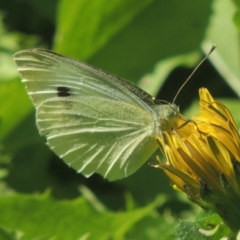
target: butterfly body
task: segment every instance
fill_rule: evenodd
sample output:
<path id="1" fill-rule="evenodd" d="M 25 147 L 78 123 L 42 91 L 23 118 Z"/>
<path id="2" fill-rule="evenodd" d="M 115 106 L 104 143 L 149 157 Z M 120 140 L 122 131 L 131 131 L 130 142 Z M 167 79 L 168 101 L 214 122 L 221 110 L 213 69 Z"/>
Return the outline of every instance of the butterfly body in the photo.
<path id="1" fill-rule="evenodd" d="M 18 70 L 36 109 L 37 125 L 41 135 L 46 135 L 49 147 L 68 164 L 86 176 L 91 176 L 95 171 L 110 180 L 123 178 L 133 173 L 148 159 L 157 148 L 156 136 L 160 135 L 165 131 L 170 131 L 176 127 L 175 121 L 180 115 L 178 107 L 174 104 L 160 104 L 150 95 L 141 89 L 113 75 L 104 72 L 89 65 L 46 50 L 34 49 L 17 52 L 14 57 L 17 64 Z"/>

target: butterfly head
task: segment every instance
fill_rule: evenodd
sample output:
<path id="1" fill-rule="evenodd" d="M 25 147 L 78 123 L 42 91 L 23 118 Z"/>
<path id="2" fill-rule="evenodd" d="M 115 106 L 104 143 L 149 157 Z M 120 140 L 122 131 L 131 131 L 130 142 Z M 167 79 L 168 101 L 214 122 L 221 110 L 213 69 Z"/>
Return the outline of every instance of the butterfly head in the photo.
<path id="1" fill-rule="evenodd" d="M 178 128 L 178 121 L 181 117 L 180 111 L 178 106 L 174 104 L 162 104 L 164 105 L 160 105 L 157 109 L 154 110 L 157 110 L 158 120 L 159 131 L 162 132 L 167 131 L 171 131 Z"/>

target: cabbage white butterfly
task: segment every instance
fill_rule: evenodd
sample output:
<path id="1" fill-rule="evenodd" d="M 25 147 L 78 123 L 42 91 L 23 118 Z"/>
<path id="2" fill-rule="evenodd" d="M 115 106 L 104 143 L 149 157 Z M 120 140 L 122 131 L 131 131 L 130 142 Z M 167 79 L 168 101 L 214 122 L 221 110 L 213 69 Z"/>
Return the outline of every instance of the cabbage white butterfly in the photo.
<path id="1" fill-rule="evenodd" d="M 53 151 L 69 165 L 86 176 L 90 176 L 95 172 L 110 180 L 120 179 L 133 173 L 150 157 L 157 148 L 156 136 L 161 136 L 164 131 L 175 129 L 175 120 L 180 117 L 179 108 L 174 104 L 163 104 L 141 89 L 122 79 L 86 64 L 47 50 L 37 49 L 18 51 L 14 56 L 22 81 L 26 86 L 29 95 L 36 109 L 37 124 L 40 134 L 47 136 L 47 143 Z"/>

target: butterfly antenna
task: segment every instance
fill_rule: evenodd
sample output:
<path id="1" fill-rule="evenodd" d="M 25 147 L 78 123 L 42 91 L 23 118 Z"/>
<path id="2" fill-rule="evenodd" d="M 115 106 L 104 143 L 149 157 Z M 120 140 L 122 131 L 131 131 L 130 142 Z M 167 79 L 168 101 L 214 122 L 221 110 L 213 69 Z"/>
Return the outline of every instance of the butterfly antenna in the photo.
<path id="1" fill-rule="evenodd" d="M 195 68 L 188 78 L 185 81 L 179 89 L 176 94 L 173 100 L 173 104 L 174 103 L 177 97 L 183 88 L 191 78 L 196 71 L 200 66 L 209 56 L 215 49 L 217 47 L 216 44 L 214 44 L 207 55 L 205 56 Z"/>

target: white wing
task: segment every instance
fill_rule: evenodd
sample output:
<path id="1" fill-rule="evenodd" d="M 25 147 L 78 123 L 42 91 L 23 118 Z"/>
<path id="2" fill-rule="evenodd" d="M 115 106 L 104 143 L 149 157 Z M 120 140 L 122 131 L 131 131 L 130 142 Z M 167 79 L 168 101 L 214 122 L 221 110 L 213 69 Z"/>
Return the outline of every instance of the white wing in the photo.
<path id="1" fill-rule="evenodd" d="M 15 59 L 22 78 L 27 87 L 28 92 L 37 110 L 37 123 L 40 133 L 47 136 L 48 144 L 54 152 L 70 165 L 78 171 L 88 176 L 96 172 L 111 180 L 119 179 L 128 176 L 139 168 L 149 157 L 157 147 L 155 139 L 156 131 L 155 127 L 156 115 L 152 108 L 137 96 L 145 92 L 137 89 L 132 85 L 120 79 L 108 74 L 103 73 L 96 69 L 90 66 L 45 50 L 28 50 L 15 53 Z M 151 102 L 148 95 L 143 95 Z"/>

